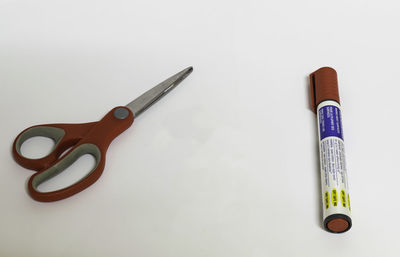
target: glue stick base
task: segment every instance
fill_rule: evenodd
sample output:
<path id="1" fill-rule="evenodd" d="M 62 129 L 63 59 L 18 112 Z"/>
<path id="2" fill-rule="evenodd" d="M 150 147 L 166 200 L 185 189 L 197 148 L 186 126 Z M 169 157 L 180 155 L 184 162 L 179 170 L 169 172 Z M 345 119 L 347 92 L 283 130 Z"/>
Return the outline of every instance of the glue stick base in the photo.
<path id="1" fill-rule="evenodd" d="M 352 221 L 350 217 L 346 215 L 342 214 L 334 214 L 325 218 L 324 222 L 324 226 L 327 231 L 334 233 L 342 233 L 347 231 L 351 228 L 352 224 Z"/>

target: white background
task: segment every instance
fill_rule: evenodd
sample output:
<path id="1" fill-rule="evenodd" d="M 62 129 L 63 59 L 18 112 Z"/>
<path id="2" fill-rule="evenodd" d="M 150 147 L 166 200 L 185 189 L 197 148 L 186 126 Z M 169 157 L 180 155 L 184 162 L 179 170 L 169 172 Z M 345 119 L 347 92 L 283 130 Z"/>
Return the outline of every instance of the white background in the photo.
<path id="1" fill-rule="evenodd" d="M 137 256 L 190 257 L 333 256 L 399 256 L 399 143 L 399 110 L 400 8 L 397 1 L 323 1 L 319 0 L 291 1 L 190 1 L 186 0 L 150 1 L 38 0 L 34 1 L 0 0 L 0 115 L 1 119 L 0 148 L 0 256 Z M 106 168 L 99 181 L 86 190 L 68 199 L 51 203 L 36 202 L 26 193 L 25 185 L 32 172 L 19 166 L 12 158 L 11 146 L 16 134 L 30 125 L 63 122 L 79 123 L 98 120 L 114 106 L 125 104 L 164 79 L 190 65 L 195 70 L 180 86 L 137 119 L 133 126 L 112 143 L 107 154 Z M 330 234 L 322 229 L 316 119 L 309 107 L 307 75 L 323 65 L 337 69 L 341 95 L 351 201 L 353 213 L 353 228 L 345 234 Z M 76 169 L 87 166 L 86 159 Z M 36 151 L 28 146 L 27 153 Z"/>

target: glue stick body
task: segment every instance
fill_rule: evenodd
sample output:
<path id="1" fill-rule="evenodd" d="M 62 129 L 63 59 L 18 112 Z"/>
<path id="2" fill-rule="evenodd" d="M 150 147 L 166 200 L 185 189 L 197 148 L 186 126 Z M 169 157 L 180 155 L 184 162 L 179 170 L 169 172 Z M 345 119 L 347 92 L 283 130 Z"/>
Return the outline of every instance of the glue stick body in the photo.
<path id="1" fill-rule="evenodd" d="M 310 75 L 310 86 L 313 109 L 316 113 L 317 118 L 318 134 L 321 181 L 321 194 L 323 213 L 323 223 L 325 228 L 330 232 L 337 233 L 341 233 L 349 230 L 352 225 L 350 200 L 346 165 L 345 152 L 342 121 L 342 112 L 340 103 L 336 71 L 330 67 L 325 67 L 316 71 Z"/>
<path id="2" fill-rule="evenodd" d="M 351 216 L 351 212 L 349 192 L 345 156 L 345 152 L 341 114 L 341 107 L 337 102 L 329 100 L 320 103 L 317 108 L 317 121 L 319 142 L 320 162 L 321 179 L 323 206 L 323 214 L 324 226 L 333 232 L 342 232 L 350 227 L 349 221 Z M 333 218 L 341 218 L 338 224 L 329 224 Z"/>

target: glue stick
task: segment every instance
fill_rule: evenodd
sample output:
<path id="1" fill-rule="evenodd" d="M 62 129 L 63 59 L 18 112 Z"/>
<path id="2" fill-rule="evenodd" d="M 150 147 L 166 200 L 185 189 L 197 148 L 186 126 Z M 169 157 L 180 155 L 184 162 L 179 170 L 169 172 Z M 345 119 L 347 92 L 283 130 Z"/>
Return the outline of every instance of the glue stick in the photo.
<path id="1" fill-rule="evenodd" d="M 345 156 L 341 110 L 338 87 L 337 74 L 334 69 L 327 67 L 323 67 L 314 72 L 310 76 L 310 87 L 312 107 L 317 116 L 318 136 L 320 159 L 321 185 L 323 216 L 323 223 L 326 230 L 335 233 L 341 233 L 349 230 L 352 225 L 350 201 Z"/>

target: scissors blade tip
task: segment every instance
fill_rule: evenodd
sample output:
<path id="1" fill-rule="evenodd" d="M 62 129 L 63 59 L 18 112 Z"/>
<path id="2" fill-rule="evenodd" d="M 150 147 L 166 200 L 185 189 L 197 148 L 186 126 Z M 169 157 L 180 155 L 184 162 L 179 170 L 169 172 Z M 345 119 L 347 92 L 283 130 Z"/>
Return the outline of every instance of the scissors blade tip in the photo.
<path id="1" fill-rule="evenodd" d="M 188 67 L 175 75 L 172 77 L 176 77 L 176 80 L 182 80 L 187 77 L 191 72 L 192 74 L 193 68 L 194 67 L 190 66 Z"/>
<path id="2" fill-rule="evenodd" d="M 132 110 L 134 117 L 136 117 L 165 95 L 174 88 L 182 81 L 193 71 L 193 67 L 191 65 L 185 69 L 172 76 L 146 92 L 136 99 L 127 105 L 126 106 Z"/>

